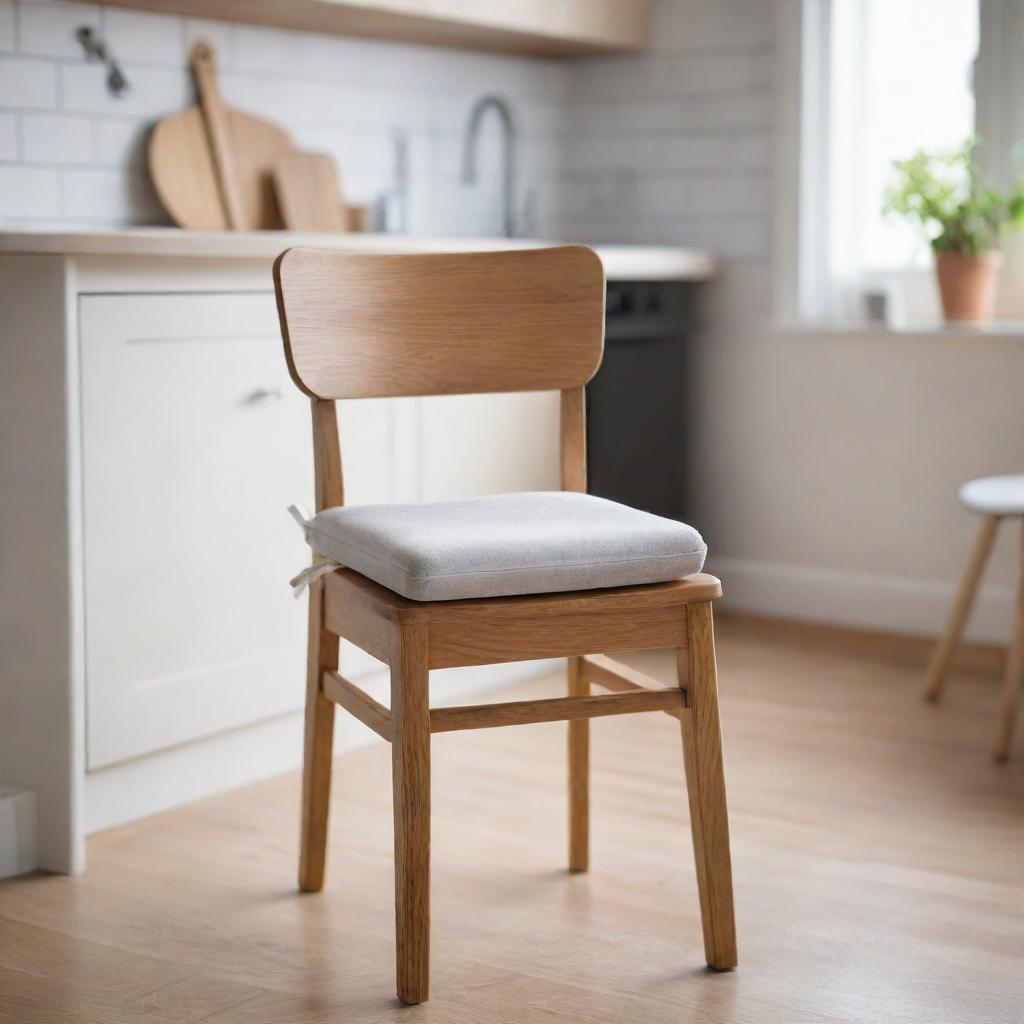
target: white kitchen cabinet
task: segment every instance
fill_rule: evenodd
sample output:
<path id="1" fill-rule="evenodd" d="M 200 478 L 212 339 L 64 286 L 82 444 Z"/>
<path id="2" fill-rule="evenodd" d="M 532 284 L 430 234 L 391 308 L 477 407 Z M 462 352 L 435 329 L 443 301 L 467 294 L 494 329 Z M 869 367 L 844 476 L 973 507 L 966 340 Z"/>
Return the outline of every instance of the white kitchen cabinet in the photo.
<path id="1" fill-rule="evenodd" d="M 87 768 L 94 769 L 300 707 L 303 699 L 304 608 L 292 598 L 287 581 L 308 560 L 306 544 L 285 511 L 290 502 L 310 505 L 312 472 L 308 402 L 291 384 L 282 355 L 273 296 L 228 294 L 84 295 L 79 306 L 81 392 Z"/>

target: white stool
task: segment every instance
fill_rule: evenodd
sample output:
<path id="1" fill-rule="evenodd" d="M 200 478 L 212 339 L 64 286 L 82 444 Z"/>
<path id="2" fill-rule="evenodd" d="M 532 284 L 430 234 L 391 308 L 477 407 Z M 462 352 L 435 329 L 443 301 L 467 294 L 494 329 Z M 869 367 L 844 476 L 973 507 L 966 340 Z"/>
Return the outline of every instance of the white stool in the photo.
<path id="1" fill-rule="evenodd" d="M 937 701 L 940 697 L 948 669 L 972 605 L 983 570 L 1001 520 L 1008 517 L 1019 517 L 1024 524 L 1024 474 L 973 479 L 961 488 L 959 497 L 965 508 L 984 517 L 945 630 L 937 643 L 926 678 L 924 695 L 927 700 Z M 1016 605 L 1013 632 L 1007 657 L 1001 717 L 994 750 L 995 760 L 1002 761 L 1008 759 L 1024 668 L 1024 547 L 1022 547 L 1021 574 Z"/>

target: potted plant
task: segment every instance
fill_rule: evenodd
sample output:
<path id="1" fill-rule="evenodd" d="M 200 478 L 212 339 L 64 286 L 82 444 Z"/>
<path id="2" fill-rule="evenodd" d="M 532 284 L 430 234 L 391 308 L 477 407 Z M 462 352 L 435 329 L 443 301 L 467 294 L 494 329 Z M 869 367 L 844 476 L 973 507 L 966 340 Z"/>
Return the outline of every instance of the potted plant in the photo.
<path id="1" fill-rule="evenodd" d="M 1003 229 L 1019 227 L 1024 221 L 1024 186 L 1019 184 L 1004 193 L 984 182 L 976 159 L 974 139 L 969 141 L 954 153 L 919 153 L 895 164 L 897 175 L 887 194 L 884 212 L 919 221 L 928 237 L 935 257 L 936 275 L 945 319 L 950 322 L 983 322 L 991 319 L 1002 256 L 998 248 Z"/>

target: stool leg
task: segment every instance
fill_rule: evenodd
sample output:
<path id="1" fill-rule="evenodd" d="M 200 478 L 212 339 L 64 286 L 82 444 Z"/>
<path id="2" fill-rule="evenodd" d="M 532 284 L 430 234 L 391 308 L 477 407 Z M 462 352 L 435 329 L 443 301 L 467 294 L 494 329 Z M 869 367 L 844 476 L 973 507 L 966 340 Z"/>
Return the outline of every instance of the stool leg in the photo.
<path id="1" fill-rule="evenodd" d="M 729 832 L 723 764 L 711 603 L 701 602 L 686 607 L 688 648 L 677 652 L 679 683 L 687 692 L 687 703 L 680 713 L 685 765 L 706 959 L 709 966 L 718 970 L 734 968 L 737 962 Z"/>
<path id="2" fill-rule="evenodd" d="M 947 672 L 969 614 L 984 567 L 991 551 L 1000 519 L 996 516 L 986 516 L 982 520 L 973 549 L 945 629 L 938 641 L 927 672 L 923 693 L 925 700 L 937 701 L 941 694 Z"/>
<path id="3" fill-rule="evenodd" d="M 315 581 L 309 588 L 309 628 L 303 777 L 302 786 L 302 816 L 300 844 L 299 887 L 305 891 L 320 891 L 324 882 L 330 791 L 335 708 L 322 691 L 322 676 L 325 669 L 338 667 L 339 638 L 322 630 L 323 581 Z"/>
<path id="4" fill-rule="evenodd" d="M 589 870 L 589 719 L 581 719 L 568 722 L 568 779 L 569 801 L 569 871 L 582 872 Z M 586 696 L 591 688 L 583 670 L 583 659 L 578 657 L 568 658 L 568 695 L 573 696 Z"/>
<path id="5" fill-rule="evenodd" d="M 424 1003 L 429 996 L 430 886 L 430 738 L 427 630 L 423 624 L 395 624 L 391 640 L 391 687 L 396 929 L 396 970 L 398 999 L 408 1004 Z"/>
<path id="6" fill-rule="evenodd" d="M 1022 520 L 1022 546 L 1020 574 L 1015 614 L 1014 631 L 1007 657 L 1004 688 L 1002 700 L 1001 717 L 993 757 L 998 761 L 1008 760 L 1017 713 L 1017 706 L 1024 673 L 1024 520 Z"/>

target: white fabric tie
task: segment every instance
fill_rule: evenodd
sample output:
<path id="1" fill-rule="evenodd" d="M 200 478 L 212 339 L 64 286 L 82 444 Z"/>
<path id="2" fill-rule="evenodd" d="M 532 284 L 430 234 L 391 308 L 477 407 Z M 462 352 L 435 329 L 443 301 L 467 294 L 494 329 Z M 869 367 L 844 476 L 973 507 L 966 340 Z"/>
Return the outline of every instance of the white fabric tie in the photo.
<path id="1" fill-rule="evenodd" d="M 341 567 L 341 563 L 329 558 L 319 555 L 314 555 L 313 564 L 307 567 L 289 581 L 290 585 L 293 589 L 293 596 L 297 599 L 311 583 Z M 303 530 L 304 535 L 308 543 L 312 518 L 306 510 L 296 505 L 290 505 L 287 510 Z"/>

